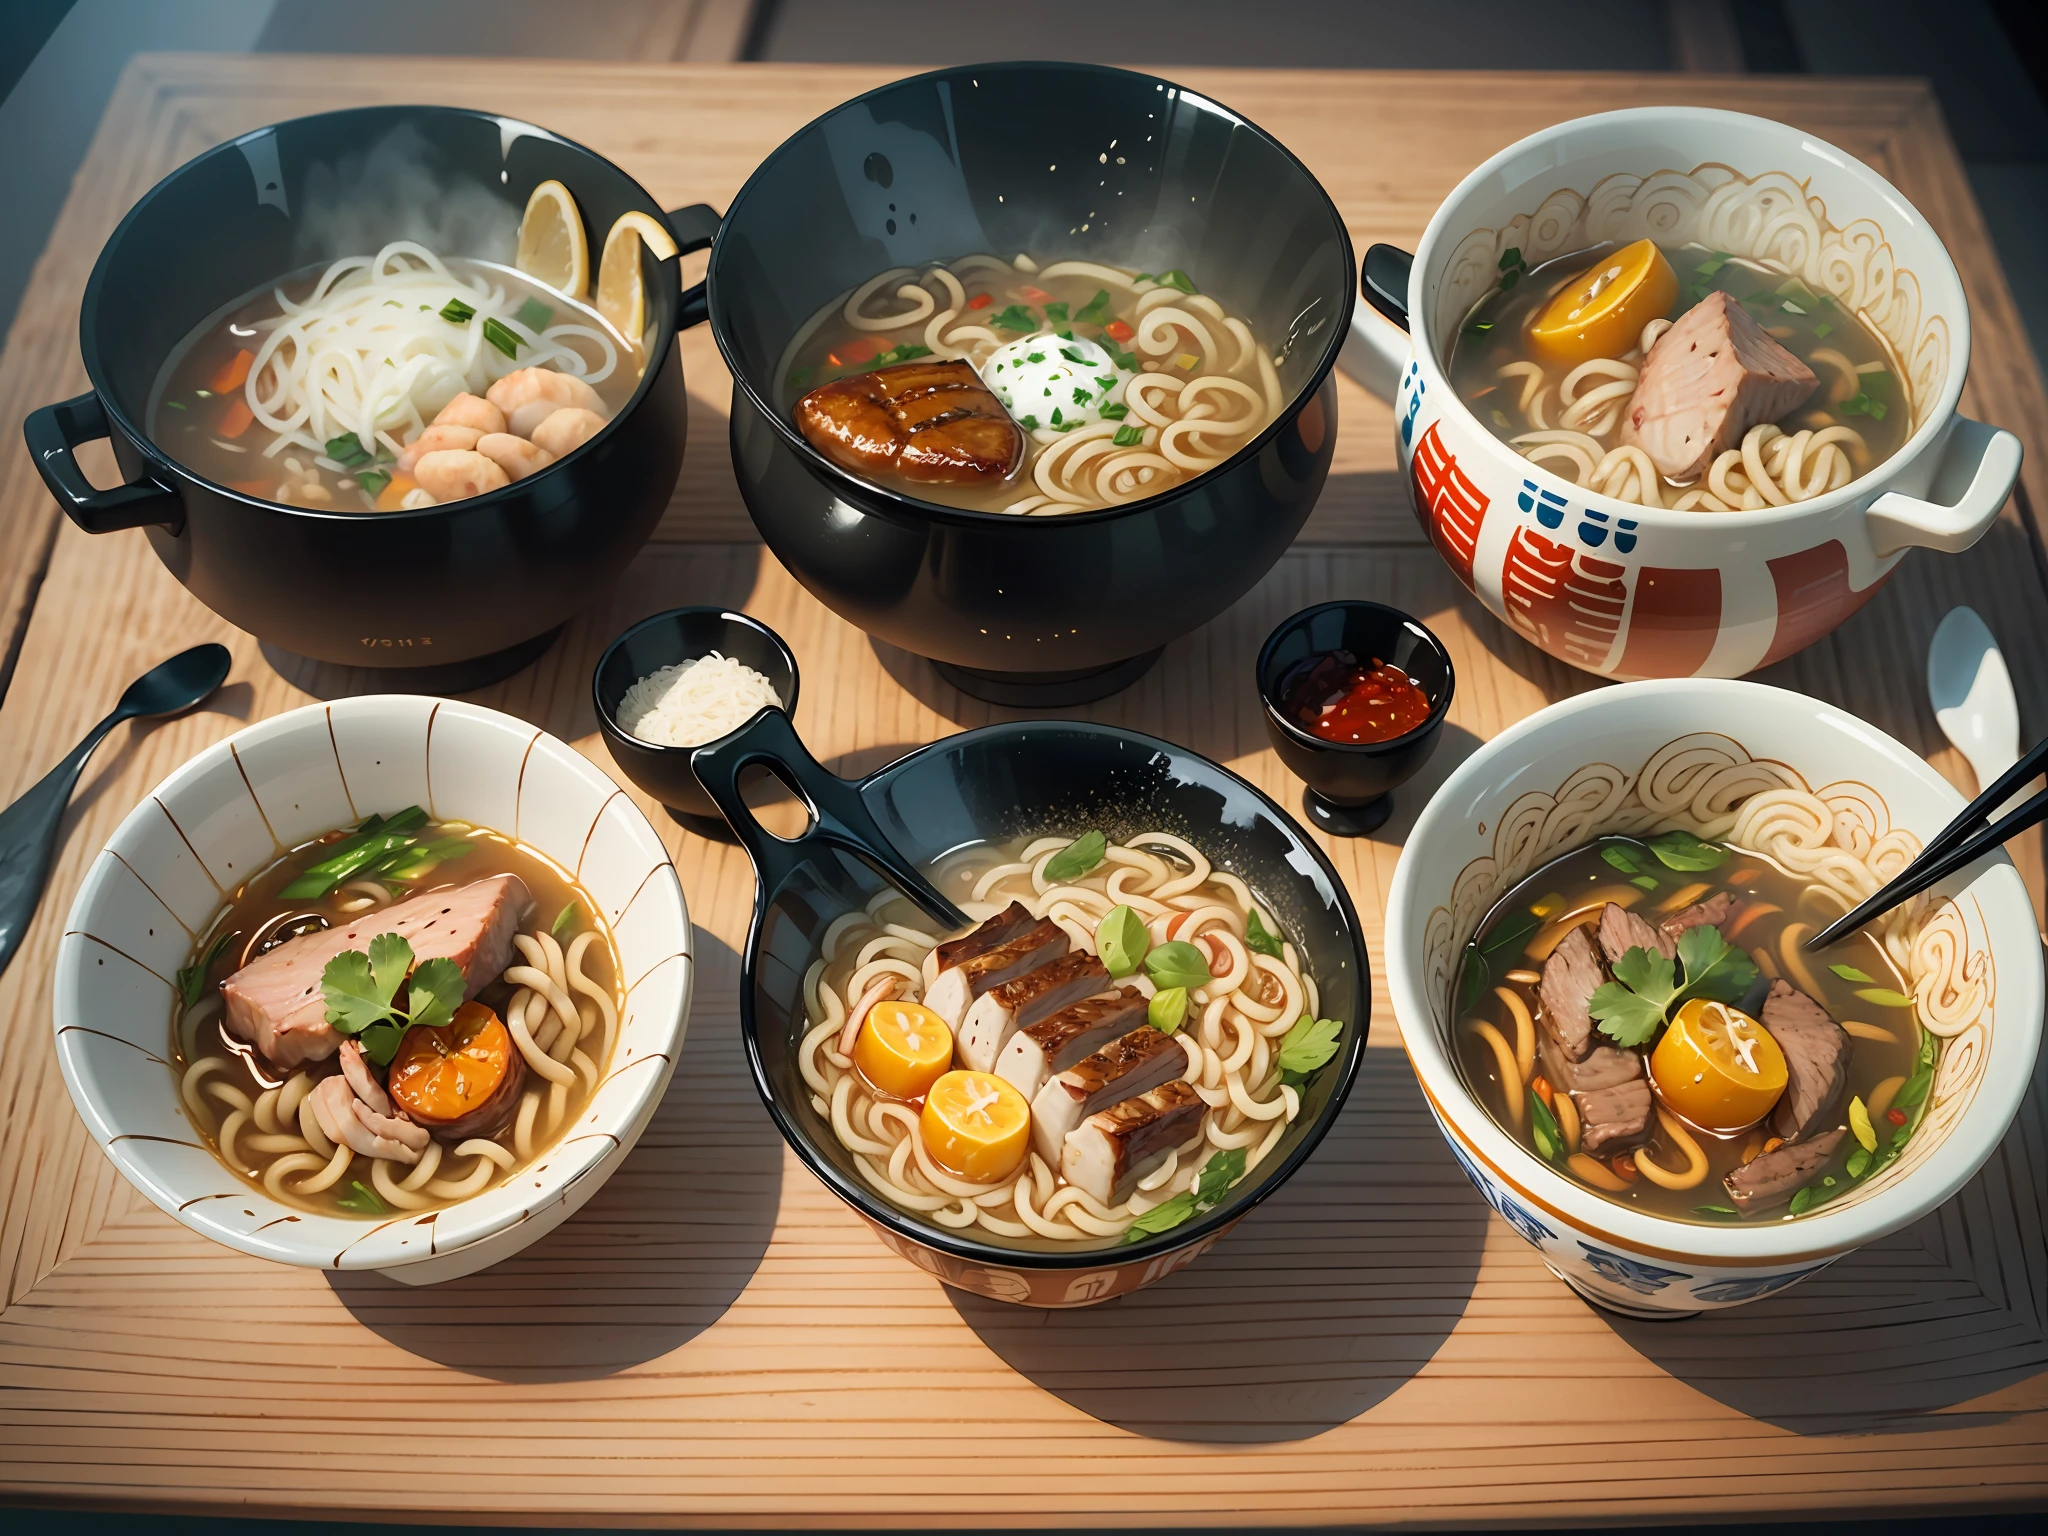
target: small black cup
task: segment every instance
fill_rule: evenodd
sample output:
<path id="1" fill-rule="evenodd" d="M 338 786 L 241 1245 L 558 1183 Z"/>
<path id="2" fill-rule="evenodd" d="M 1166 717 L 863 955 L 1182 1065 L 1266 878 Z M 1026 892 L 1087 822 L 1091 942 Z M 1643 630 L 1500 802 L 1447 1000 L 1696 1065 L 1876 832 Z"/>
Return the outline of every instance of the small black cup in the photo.
<path id="1" fill-rule="evenodd" d="M 1256 664 L 1256 679 L 1271 742 L 1286 767 L 1304 781 L 1303 811 L 1316 826 L 1335 836 L 1362 836 L 1379 828 L 1391 813 L 1390 791 L 1414 775 L 1434 750 L 1455 689 L 1454 668 L 1445 646 L 1426 626 L 1397 609 L 1368 601 L 1338 600 L 1308 608 L 1283 621 L 1266 640 Z M 1320 656 L 1342 649 L 1369 663 L 1374 658 L 1399 668 L 1423 691 L 1431 707 L 1425 722 L 1406 733 L 1381 742 L 1354 744 L 1323 740 L 1297 724 L 1285 706 L 1289 685 Z"/>
<path id="2" fill-rule="evenodd" d="M 675 812 L 721 821 L 721 814 L 692 771 L 691 758 L 698 746 L 667 746 L 641 740 L 622 729 L 617 713 L 627 691 L 641 678 L 661 668 L 719 652 L 765 675 L 782 702 L 783 712 L 794 715 L 800 676 L 791 648 L 770 628 L 745 614 L 709 606 L 680 608 L 653 615 L 625 631 L 607 648 L 594 669 L 592 683 L 594 710 L 615 762 L 628 779 Z"/>

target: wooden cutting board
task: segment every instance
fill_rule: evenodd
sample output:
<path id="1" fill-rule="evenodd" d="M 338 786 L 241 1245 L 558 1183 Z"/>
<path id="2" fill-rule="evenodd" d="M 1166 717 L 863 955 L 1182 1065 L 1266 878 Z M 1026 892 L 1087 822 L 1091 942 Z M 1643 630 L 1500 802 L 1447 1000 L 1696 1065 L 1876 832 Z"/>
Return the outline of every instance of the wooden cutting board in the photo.
<path id="1" fill-rule="evenodd" d="M 66 909 L 89 861 L 124 813 L 179 761 L 252 719 L 364 685 L 341 669 L 296 667 L 210 615 L 162 570 L 139 532 L 93 540 L 62 524 L 15 438 L 0 446 L 0 796 L 32 784 L 147 665 L 205 638 L 231 645 L 233 680 L 201 714 L 111 738 L 83 782 L 46 903 L 0 994 L 0 1500 L 209 1511 L 622 1523 L 908 1525 L 1578 1522 L 2022 1507 L 2048 1497 L 2048 1309 L 2043 1080 L 1983 1175 L 1939 1213 L 1780 1297 L 1695 1322 L 1626 1323 L 1587 1309 L 1474 1196 L 1428 1120 L 1380 988 L 1366 1069 L 1315 1161 L 1198 1264 L 1141 1295 L 1080 1313 L 1035 1313 L 949 1292 L 880 1246 L 786 1151 L 752 1093 L 737 1040 L 738 959 L 753 889 L 745 857 L 642 804 L 674 852 L 698 929 L 698 993 L 675 1085 L 635 1154 L 577 1218 L 487 1275 L 429 1290 L 286 1270 L 212 1246 L 157 1212 L 113 1172 L 71 1110 L 51 1052 L 49 972 Z M 1969 770 L 1938 736 L 1921 680 L 1927 638 L 1955 602 L 1975 605 L 2006 644 L 2030 729 L 2048 727 L 2048 581 L 2035 509 L 2048 505 L 2048 402 L 1953 148 L 1923 86 L 1833 79 L 1198 71 L 1185 78 L 1279 135 L 1325 180 L 1359 242 L 1413 243 L 1438 199 L 1480 158 L 1548 121 L 1615 106 L 1681 100 L 1784 116 L 1869 159 L 1903 188 L 1950 242 L 1972 300 L 1976 346 L 1965 410 L 2020 432 L 2030 489 L 1968 556 L 1917 555 L 1840 632 L 1763 676 L 1855 709 L 1969 787 Z M 445 100 L 532 116 L 620 161 L 667 204 L 726 203 L 761 156 L 813 115 L 886 77 L 871 68 L 630 66 L 396 59 L 152 57 L 136 62 L 116 95 L 0 358 L 0 420 L 84 389 L 74 324 L 90 262 L 125 208 L 172 166 L 235 132 L 301 113 L 383 101 Z M 1124 694 L 1077 713 L 1184 741 L 1291 803 L 1299 791 L 1266 749 L 1249 672 L 1259 640 L 1287 612 L 1332 595 L 1395 601 L 1447 638 L 1462 681 L 1443 748 L 1377 840 L 1330 845 L 1365 922 L 1376 967 L 1385 891 L 1415 808 L 1479 742 L 1550 701 L 1599 684 L 1524 645 L 1466 595 L 1421 537 L 1395 473 L 1389 412 L 1346 381 L 1332 484 L 1294 551 L 1247 597 Z M 805 595 L 752 535 L 725 454 L 726 375 L 701 329 L 683 341 L 693 417 L 689 457 L 669 517 L 627 577 L 530 670 L 473 697 L 543 725 L 611 768 L 588 708 L 588 671 L 609 637 L 644 613 L 691 601 L 746 607 L 789 639 L 806 673 L 797 726 L 819 756 L 848 775 L 1005 712 L 958 696 L 923 661 L 870 641 Z M 2040 834 L 2015 849 L 2039 906 Z"/>

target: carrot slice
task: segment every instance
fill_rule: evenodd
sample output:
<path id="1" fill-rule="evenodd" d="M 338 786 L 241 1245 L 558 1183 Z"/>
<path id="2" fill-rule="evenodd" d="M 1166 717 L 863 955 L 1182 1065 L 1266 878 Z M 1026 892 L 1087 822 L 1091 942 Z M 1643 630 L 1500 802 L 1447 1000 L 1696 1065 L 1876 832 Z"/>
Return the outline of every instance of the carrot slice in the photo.
<path id="1" fill-rule="evenodd" d="M 1105 333 L 1118 342 L 1128 342 L 1135 334 L 1134 329 L 1121 319 L 1116 319 L 1105 327 Z"/>
<path id="2" fill-rule="evenodd" d="M 278 487 L 274 480 L 251 479 L 226 482 L 230 488 L 243 494 L 259 498 L 274 499 Z"/>
<path id="3" fill-rule="evenodd" d="M 1054 295 L 1040 288 L 1030 285 L 1023 285 L 1018 290 L 1020 296 L 1031 302 L 1041 304 L 1052 301 Z"/>
<path id="4" fill-rule="evenodd" d="M 842 345 L 829 354 L 827 360 L 832 366 L 849 367 L 870 361 L 889 349 L 892 344 L 880 336 L 870 335 L 859 337 Z"/>
<path id="5" fill-rule="evenodd" d="M 418 487 L 414 477 L 394 472 L 389 481 L 375 499 L 374 506 L 377 511 L 387 511 L 400 510 L 405 496 Z"/>
<path id="6" fill-rule="evenodd" d="M 226 395 L 242 387 L 247 380 L 253 360 L 253 352 L 247 348 L 238 350 L 235 356 L 216 373 L 208 386 L 216 395 Z"/>
<path id="7" fill-rule="evenodd" d="M 243 397 L 237 396 L 229 402 L 220 419 L 218 430 L 224 436 L 231 439 L 240 437 L 254 421 L 253 413 Z"/>

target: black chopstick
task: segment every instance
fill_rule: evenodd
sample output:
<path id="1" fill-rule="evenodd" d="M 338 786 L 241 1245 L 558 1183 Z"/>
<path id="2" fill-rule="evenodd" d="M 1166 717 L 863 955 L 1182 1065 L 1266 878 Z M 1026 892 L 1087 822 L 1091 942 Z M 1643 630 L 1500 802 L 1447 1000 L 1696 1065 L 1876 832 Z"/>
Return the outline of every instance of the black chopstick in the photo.
<path id="1" fill-rule="evenodd" d="M 2024 831 L 2048 819 L 2048 790 L 2043 790 L 1997 822 L 1988 822 L 1989 815 L 2019 788 L 2048 766 L 2048 740 L 2041 742 L 1959 813 L 1907 868 L 1874 895 L 1801 945 L 1808 953 L 1824 948 Z"/>

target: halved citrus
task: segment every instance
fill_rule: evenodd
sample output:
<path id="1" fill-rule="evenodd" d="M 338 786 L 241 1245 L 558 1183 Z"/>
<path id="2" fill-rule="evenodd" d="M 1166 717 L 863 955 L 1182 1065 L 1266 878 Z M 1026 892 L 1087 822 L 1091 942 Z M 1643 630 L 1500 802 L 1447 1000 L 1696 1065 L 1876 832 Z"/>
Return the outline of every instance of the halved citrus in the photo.
<path id="1" fill-rule="evenodd" d="M 1606 255 L 1569 281 L 1530 321 L 1527 334 L 1531 347 L 1552 364 L 1569 367 L 1596 358 L 1619 358 L 1635 347 L 1647 322 L 1667 315 L 1677 294 L 1677 276 L 1654 242 L 1644 238 Z"/>
<path id="2" fill-rule="evenodd" d="M 1702 1129 L 1727 1134 L 1747 1128 L 1769 1112 L 1788 1083 L 1788 1069 L 1781 1046 L 1758 1021 L 1723 1003 L 1694 997 L 1683 1004 L 1651 1054 L 1648 1071 L 1660 1098 L 1681 1116 Z"/>
<path id="3" fill-rule="evenodd" d="M 599 312 L 630 344 L 639 345 L 646 322 L 646 303 L 639 256 L 643 245 L 660 261 L 676 255 L 678 249 L 670 232 L 658 221 L 643 212 L 630 211 L 618 217 L 608 233 L 601 257 L 595 303 Z"/>
<path id="4" fill-rule="evenodd" d="M 589 282 L 588 249 L 581 216 L 572 195 L 560 181 L 550 180 L 537 185 L 530 196 L 520 224 L 515 265 L 520 271 L 573 298 L 581 299 Z"/>

